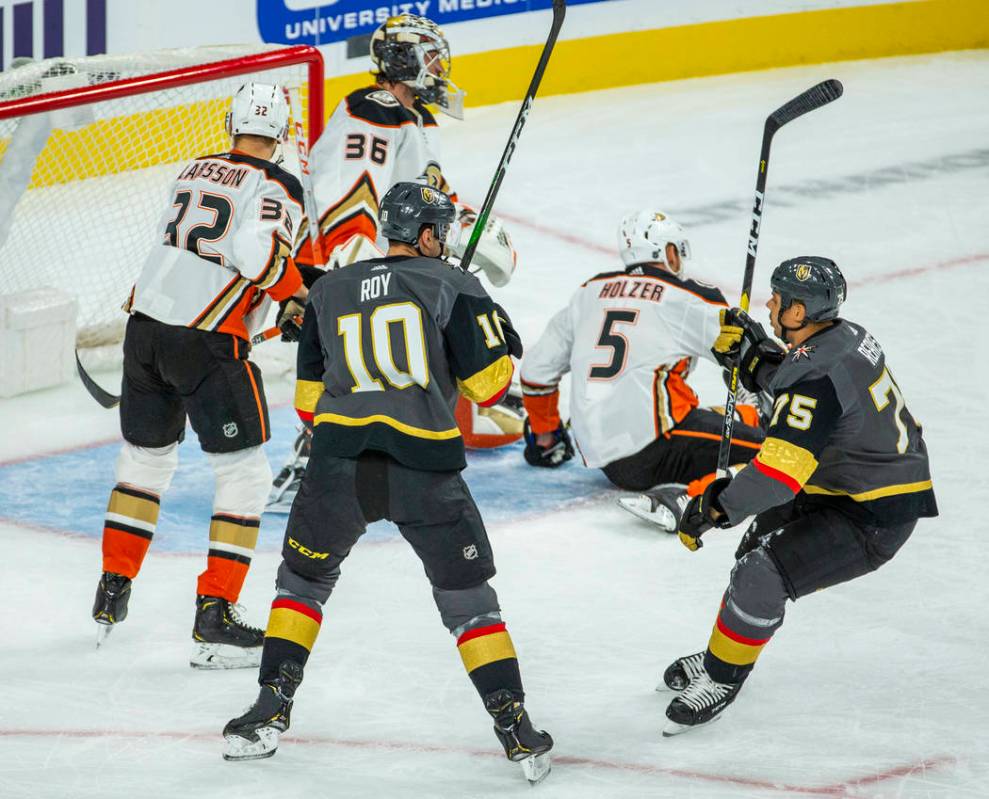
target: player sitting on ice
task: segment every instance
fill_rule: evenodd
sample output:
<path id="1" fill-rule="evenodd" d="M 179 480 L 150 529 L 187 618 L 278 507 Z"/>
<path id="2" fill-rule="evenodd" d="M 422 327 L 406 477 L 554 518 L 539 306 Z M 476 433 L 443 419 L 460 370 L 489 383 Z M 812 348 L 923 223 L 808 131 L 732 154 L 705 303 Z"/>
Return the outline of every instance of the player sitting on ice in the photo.
<path id="1" fill-rule="evenodd" d="M 761 325 L 736 308 L 727 313 L 715 348 L 720 359 L 740 358 L 740 378 L 750 391 L 770 391 L 775 405 L 764 443 L 755 458 L 732 478 L 718 478 L 688 504 L 679 527 L 679 539 L 693 552 L 701 546 L 701 536 L 712 527 L 727 529 L 755 515 L 736 553 L 736 561 L 706 650 L 674 661 L 663 674 L 668 688 L 682 691 L 668 706 L 666 736 L 715 720 L 734 699 L 766 644 L 783 622 L 786 603 L 874 571 L 892 558 L 912 533 L 919 518 L 938 515 L 922 433 L 889 370 L 880 344 L 860 325 L 837 318 L 847 283 L 833 260 L 819 257 L 800 257 L 780 263 L 771 277 L 772 296 L 767 304 L 772 329 L 790 346 L 787 351 L 767 336 Z"/>
<path id="2" fill-rule="evenodd" d="M 308 288 L 323 274 L 322 265 L 335 269 L 367 258 L 380 257 L 389 244 L 379 231 L 378 200 L 395 182 L 417 181 L 452 194 L 440 165 L 439 125 L 427 105 L 434 105 L 455 118 L 463 118 L 463 92 L 450 81 L 451 59 L 449 45 L 441 29 L 429 19 L 409 13 L 389 18 L 371 36 L 370 51 L 376 83 L 351 93 L 340 101 L 312 152 L 313 189 L 320 222 L 317 254 L 305 243 L 296 258 Z M 495 287 L 506 285 L 516 266 L 516 253 L 500 220 L 490 217 L 473 261 Z M 487 435 L 521 437 L 521 416 L 509 408 L 480 412 L 464 399 L 457 413 L 469 438 L 477 427 L 476 439 L 467 445 L 491 445 Z M 303 427 L 295 443 L 292 456 L 274 480 L 266 511 L 288 513 L 308 463 L 311 431 Z M 457 206 L 463 235 L 451 247 L 453 256 L 462 255 L 476 218 L 472 208 Z M 283 328 L 283 340 L 298 340 L 299 326 L 290 324 Z"/>
<path id="3" fill-rule="evenodd" d="M 263 631 L 243 624 L 234 609 L 251 561 L 272 471 L 262 450 L 270 429 L 260 370 L 248 358 L 252 330 L 264 317 L 272 299 L 305 298 L 306 291 L 290 255 L 294 233 L 300 229 L 303 196 L 299 181 L 271 161 L 286 133 L 289 113 L 281 87 L 251 82 L 234 95 L 226 126 L 234 141 L 231 152 L 198 158 L 180 170 L 159 223 L 156 246 L 148 257 L 128 299 L 120 419 L 124 442 L 116 466 L 116 484 L 110 496 L 103 534 L 103 570 L 92 611 L 102 637 L 126 618 L 131 589 L 156 530 L 161 496 L 171 483 L 188 417 L 216 477 L 207 566 L 198 581 L 191 665 L 202 668 L 256 667 L 260 659 Z"/>
<path id="4" fill-rule="evenodd" d="M 452 413 L 458 390 L 481 405 L 493 404 L 507 391 L 514 369 L 510 355 L 522 356 L 521 340 L 476 278 L 440 260 L 456 211 L 445 194 L 417 183 L 398 183 L 382 199 L 380 223 L 390 243 L 387 255 L 330 272 L 314 285 L 306 311 L 299 348 L 296 405 L 300 417 L 315 422 L 311 460 L 290 514 L 260 668 L 260 695 L 251 709 L 225 726 L 227 760 L 265 758 L 275 753 L 280 732 L 288 730 L 293 699 L 320 628 L 324 607 L 340 575 L 341 565 L 371 521 L 393 520 L 423 563 L 443 623 L 455 638 L 465 668 L 494 723 L 494 730 L 509 760 L 521 762 L 528 780 L 537 782 L 548 773 L 552 737 L 533 728 L 523 704 L 524 695 L 518 660 L 489 580 L 495 573 L 492 552 L 481 516 L 460 473 L 466 464 L 463 442 Z M 412 691 L 412 703 L 424 701 L 425 688 Z"/>
<path id="5" fill-rule="evenodd" d="M 727 306 L 719 288 L 686 277 L 691 248 L 683 228 L 661 212 L 643 211 L 625 216 L 618 229 L 618 246 L 625 269 L 596 275 L 573 294 L 568 305 L 551 319 L 539 342 L 529 348 L 520 372 L 527 416 L 525 459 L 532 466 L 556 467 L 573 457 L 573 447 L 559 413 L 559 384 L 563 374 L 571 373 L 570 422 L 586 466 L 601 468 L 612 483 L 623 489 L 649 493 L 619 500 L 623 508 L 673 534 L 688 493 L 696 493 L 714 477 L 723 418 L 719 411 L 701 406 L 687 379 L 698 357 L 714 360 L 710 349 L 719 332 L 719 312 Z M 744 464 L 754 455 L 763 439 L 756 408 L 739 404 L 740 423 L 736 425 L 730 456 L 732 464 Z"/>

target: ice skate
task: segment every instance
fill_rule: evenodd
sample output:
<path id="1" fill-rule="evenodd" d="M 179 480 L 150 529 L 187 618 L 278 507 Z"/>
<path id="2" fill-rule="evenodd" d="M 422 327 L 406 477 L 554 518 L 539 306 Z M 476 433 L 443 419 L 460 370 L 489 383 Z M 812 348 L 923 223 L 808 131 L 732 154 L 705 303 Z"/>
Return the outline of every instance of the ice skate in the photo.
<path id="1" fill-rule="evenodd" d="M 665 737 L 670 737 L 718 720 L 723 712 L 734 700 L 741 687 L 742 683 L 724 684 L 713 681 L 703 669 L 687 686 L 680 694 L 671 701 L 666 710 L 668 721 L 661 734 Z"/>
<path id="2" fill-rule="evenodd" d="M 274 479 L 267 503 L 265 507 L 265 512 L 274 513 L 289 513 L 302 482 L 308 463 L 311 444 L 311 436 L 304 428 L 296 440 L 293 449 L 293 456 L 285 465 Z"/>
<path id="3" fill-rule="evenodd" d="M 97 647 L 100 647 L 109 635 L 115 625 L 126 619 L 132 582 L 130 578 L 110 572 L 104 572 L 98 585 L 92 613 L 93 617 L 97 624 Z"/>
<path id="4" fill-rule="evenodd" d="M 520 763 L 525 777 L 533 785 L 542 781 L 551 771 L 551 762 L 549 753 L 553 746 L 553 739 L 547 732 L 534 729 L 521 701 L 511 691 L 501 690 L 486 696 L 484 701 L 485 707 L 494 720 L 494 732 L 502 744 L 509 760 Z"/>
<path id="5" fill-rule="evenodd" d="M 671 483 L 658 486 L 642 494 L 624 497 L 620 497 L 617 501 L 618 505 L 635 516 L 657 526 L 665 532 L 672 534 L 676 533 L 682 513 L 690 498 L 686 493 L 686 485 Z"/>
<path id="6" fill-rule="evenodd" d="M 197 610 L 193 633 L 194 647 L 190 663 L 193 668 L 206 669 L 223 669 L 255 667 L 259 666 L 264 639 L 264 631 L 244 624 L 239 616 L 237 606 L 222 598 L 199 595 L 197 599 Z"/>
<path id="7" fill-rule="evenodd" d="M 303 667 L 290 659 L 280 664 L 278 676 L 274 682 L 262 684 L 258 698 L 249 710 L 241 716 L 228 722 L 223 731 L 226 744 L 222 758 L 231 761 L 262 759 L 273 756 L 277 748 L 280 734 L 290 728 L 290 715 L 294 694 L 303 678 Z"/>
<path id="8" fill-rule="evenodd" d="M 681 692 L 688 686 L 691 681 L 704 672 L 703 664 L 705 649 L 694 654 L 676 659 L 664 672 L 663 679 L 656 687 L 656 692 Z"/>

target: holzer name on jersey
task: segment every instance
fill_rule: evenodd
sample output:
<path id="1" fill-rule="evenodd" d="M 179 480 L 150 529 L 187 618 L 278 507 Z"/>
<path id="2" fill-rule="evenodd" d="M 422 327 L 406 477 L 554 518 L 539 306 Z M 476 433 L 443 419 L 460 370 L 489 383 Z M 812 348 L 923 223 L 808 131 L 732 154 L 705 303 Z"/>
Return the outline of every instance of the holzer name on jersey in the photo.
<path id="1" fill-rule="evenodd" d="M 600 290 L 599 298 L 618 298 L 639 299 L 656 302 L 661 301 L 664 289 L 663 285 L 653 281 L 643 280 L 630 280 L 626 278 L 613 281 L 606 282 Z"/>
<path id="2" fill-rule="evenodd" d="M 190 165 L 183 173 L 179 175 L 178 180 L 182 181 L 200 179 L 206 180 L 220 185 L 241 187 L 240 186 L 249 171 L 245 168 L 232 166 L 218 163 L 214 161 L 197 161 Z"/>

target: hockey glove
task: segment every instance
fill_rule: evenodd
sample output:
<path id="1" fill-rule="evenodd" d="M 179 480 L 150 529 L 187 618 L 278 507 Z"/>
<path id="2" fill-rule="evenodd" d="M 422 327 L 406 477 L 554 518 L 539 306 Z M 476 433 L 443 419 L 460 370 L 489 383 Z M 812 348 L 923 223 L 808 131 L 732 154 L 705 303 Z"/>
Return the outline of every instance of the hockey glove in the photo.
<path id="1" fill-rule="evenodd" d="M 498 326 L 511 356 L 521 359 L 524 351 L 523 344 L 520 336 L 513 326 L 507 313 L 500 304 L 494 303 Z"/>
<path id="2" fill-rule="evenodd" d="M 693 497 L 687 505 L 681 517 L 678 529 L 678 537 L 683 545 L 692 551 L 696 551 L 703 546 L 701 536 L 713 527 L 724 529 L 732 526 L 717 500 L 718 496 L 730 482 L 730 478 L 724 477 L 712 481 L 701 495 Z M 718 520 L 714 518 L 714 511 L 719 514 Z"/>
<path id="3" fill-rule="evenodd" d="M 773 339 L 769 337 L 762 325 L 751 318 L 747 313 L 737 308 L 721 310 L 721 330 L 712 351 L 718 363 L 729 370 L 733 367 L 735 358 L 739 359 L 739 374 L 742 384 L 747 390 L 758 393 L 764 390 L 758 379 L 759 370 L 766 365 L 780 365 L 785 355 L 785 350 Z"/>
<path id="4" fill-rule="evenodd" d="M 296 342 L 300 340 L 302 320 L 305 308 L 301 302 L 292 296 L 281 303 L 276 321 L 278 328 L 282 331 L 281 340 L 287 342 Z"/>
<path id="5" fill-rule="evenodd" d="M 553 443 L 548 446 L 542 446 L 537 443 L 537 435 L 531 429 L 528 417 L 524 422 L 523 433 L 525 444 L 524 456 L 527 463 L 532 466 L 551 468 L 555 468 L 574 457 L 574 449 L 569 435 L 562 421 L 553 433 Z"/>

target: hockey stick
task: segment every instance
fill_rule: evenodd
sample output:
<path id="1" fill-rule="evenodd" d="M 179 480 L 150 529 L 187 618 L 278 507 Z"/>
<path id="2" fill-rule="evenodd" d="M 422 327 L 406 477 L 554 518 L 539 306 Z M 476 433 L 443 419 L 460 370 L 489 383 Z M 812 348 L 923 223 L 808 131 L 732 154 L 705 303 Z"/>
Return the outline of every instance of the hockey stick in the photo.
<path id="1" fill-rule="evenodd" d="M 466 272 L 469 268 L 482 233 L 485 229 L 497 195 L 531 108 L 563 23 L 566 12 L 566 0 L 553 0 L 553 17 L 550 31 L 505 149 L 473 228 L 468 244 L 460 261 L 460 267 Z"/>
<path id="2" fill-rule="evenodd" d="M 119 405 L 121 397 L 107 391 L 97 384 L 95 380 L 87 373 L 80 360 L 78 350 L 75 353 L 78 374 L 84 386 L 90 395 L 104 408 L 111 409 Z M 276 325 L 268 328 L 254 335 L 250 342 L 252 346 L 260 344 L 279 336 L 282 332 L 281 328 Z"/>
<path id="3" fill-rule="evenodd" d="M 842 96 L 843 85 L 837 79 L 829 79 L 812 87 L 774 111 L 766 120 L 763 134 L 752 217 L 740 303 L 740 308 L 748 313 L 753 280 L 762 214 L 764 208 L 770 148 L 773 137 L 780 128 L 807 113 L 828 104 Z M 718 477 L 727 476 L 728 472 L 739 371 L 738 360 L 733 364 L 727 399 L 717 466 Z"/>

